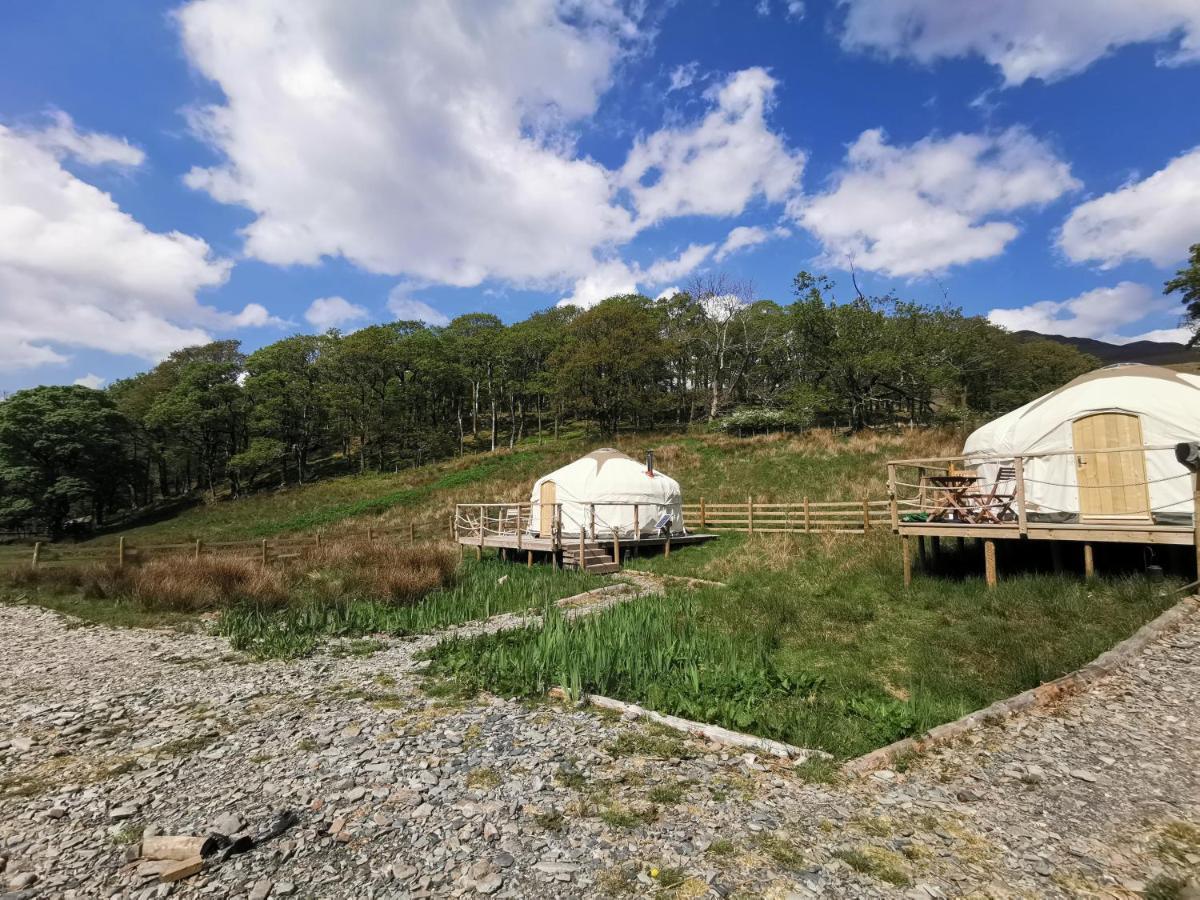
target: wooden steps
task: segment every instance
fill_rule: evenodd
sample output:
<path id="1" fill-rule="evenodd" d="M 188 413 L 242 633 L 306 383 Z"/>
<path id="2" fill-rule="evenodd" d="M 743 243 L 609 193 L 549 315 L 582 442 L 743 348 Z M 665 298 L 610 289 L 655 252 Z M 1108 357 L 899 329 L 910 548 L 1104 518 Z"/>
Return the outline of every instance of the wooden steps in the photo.
<path id="1" fill-rule="evenodd" d="M 606 574 L 619 571 L 620 567 L 614 560 L 611 554 L 596 543 L 590 541 L 584 544 L 581 561 L 579 545 L 564 547 L 563 552 L 563 567 L 581 569 L 586 572 L 596 574 Z"/>

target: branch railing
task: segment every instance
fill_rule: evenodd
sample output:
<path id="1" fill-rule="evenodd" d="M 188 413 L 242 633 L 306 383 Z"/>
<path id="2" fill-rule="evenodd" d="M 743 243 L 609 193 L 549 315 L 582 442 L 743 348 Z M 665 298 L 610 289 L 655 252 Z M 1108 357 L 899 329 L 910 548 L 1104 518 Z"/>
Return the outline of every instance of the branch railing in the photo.
<path id="1" fill-rule="evenodd" d="M 457 540 L 481 540 L 493 536 L 512 537 L 518 539 L 518 550 L 524 538 L 551 539 L 556 549 L 561 547 L 565 538 L 574 539 L 581 535 L 590 540 L 611 541 L 615 532 L 622 540 L 637 542 L 654 534 L 654 529 L 643 524 L 648 511 L 655 520 L 672 508 L 664 504 L 605 501 L 544 504 L 531 501 L 456 504 L 454 523 L 454 533 Z M 544 528 L 543 507 L 550 508 L 549 529 Z M 672 527 L 683 527 L 683 522 L 672 522 Z"/>
<path id="2" fill-rule="evenodd" d="M 1082 450 L 1067 449 L 1004 456 L 966 455 L 894 460 L 888 463 L 889 504 L 893 530 L 910 523 L 930 522 L 988 527 L 1016 528 L 1024 535 L 1031 524 L 1055 524 L 1095 521 L 1189 525 L 1193 524 L 1196 487 L 1194 474 L 1175 459 L 1173 445 L 1146 445 Z M 1140 453 L 1142 477 L 1106 476 L 1114 467 L 1100 464 L 1111 454 Z M 1095 474 L 1081 479 L 1078 472 L 1089 465 Z"/>

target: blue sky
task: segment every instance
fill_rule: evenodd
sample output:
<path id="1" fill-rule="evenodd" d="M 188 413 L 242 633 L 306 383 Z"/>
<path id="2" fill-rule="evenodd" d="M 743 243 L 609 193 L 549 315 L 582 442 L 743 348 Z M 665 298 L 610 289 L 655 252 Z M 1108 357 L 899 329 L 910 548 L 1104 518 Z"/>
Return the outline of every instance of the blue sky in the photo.
<path id="1" fill-rule="evenodd" d="M 143 370 L 177 347 L 214 337 L 236 337 L 249 349 L 293 333 L 412 317 L 438 323 L 463 312 L 486 309 L 510 321 L 564 300 L 585 304 L 635 288 L 654 297 L 713 271 L 753 280 L 756 296 L 788 301 L 792 276 L 801 269 L 829 272 L 847 296 L 852 265 L 865 289 L 958 306 L 1006 325 L 1108 339 L 1177 338 L 1178 307 L 1160 289 L 1200 236 L 1200 4 L 1175 0 L 998 0 L 965 12 L 956 0 L 680 0 L 666 5 L 594 0 L 387 2 L 383 0 L 210 0 L 90 4 L 44 0 L 6 6 L 0 31 L 0 392 L 40 383 L 103 383 Z"/>

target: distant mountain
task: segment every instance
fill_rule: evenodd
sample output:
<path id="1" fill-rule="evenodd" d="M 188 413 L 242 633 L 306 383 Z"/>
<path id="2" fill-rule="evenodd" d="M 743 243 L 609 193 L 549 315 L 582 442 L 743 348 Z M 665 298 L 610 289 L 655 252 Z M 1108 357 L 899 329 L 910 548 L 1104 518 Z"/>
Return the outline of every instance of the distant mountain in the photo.
<path id="1" fill-rule="evenodd" d="M 1115 344 L 1094 339 L 1045 334 L 1029 331 L 1017 331 L 1016 336 L 1026 340 L 1045 339 L 1073 346 L 1083 352 L 1093 355 L 1107 365 L 1119 363 L 1139 363 L 1164 366 L 1175 366 L 1200 364 L 1200 352 L 1179 343 L 1150 341 L 1138 341 L 1126 344 Z"/>

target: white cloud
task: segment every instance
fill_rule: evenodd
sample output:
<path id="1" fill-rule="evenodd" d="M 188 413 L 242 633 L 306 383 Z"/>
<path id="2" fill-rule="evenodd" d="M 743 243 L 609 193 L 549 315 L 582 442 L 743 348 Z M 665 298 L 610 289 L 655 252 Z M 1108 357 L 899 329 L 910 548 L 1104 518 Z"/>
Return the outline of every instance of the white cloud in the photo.
<path id="1" fill-rule="evenodd" d="M 699 64 L 696 60 L 676 66 L 670 73 L 670 83 L 668 87 L 668 93 L 686 89 L 692 85 L 697 80 Z"/>
<path id="2" fill-rule="evenodd" d="M 737 226 L 730 231 L 715 255 L 715 260 L 720 262 L 733 253 L 743 249 L 759 245 L 776 237 L 785 237 L 791 234 L 787 228 L 779 227 L 769 229 L 758 226 Z"/>
<path id="3" fill-rule="evenodd" d="M 1190 245 L 1200 240 L 1200 146 L 1170 161 L 1167 166 L 1144 179 L 1127 185 L 1076 207 L 1066 219 L 1059 236 L 1059 246 L 1068 257 L 1077 262 L 1098 261 L 1104 269 L 1132 259 L 1145 258 L 1162 267 L 1185 258 Z"/>
<path id="4" fill-rule="evenodd" d="M 978 55 L 1000 69 L 1007 85 L 1019 85 L 1031 77 L 1051 81 L 1075 74 L 1119 46 L 1133 43 L 1167 42 L 1171 47 L 1159 56 L 1160 64 L 1172 65 L 1200 61 L 1200 5 L 1194 0 L 988 0 L 984 2 L 948 2 L 944 0 L 839 0 L 847 10 L 841 44 L 848 49 L 877 51 L 888 57 L 909 57 L 925 65 L 944 58 Z"/>
<path id="5" fill-rule="evenodd" d="M 370 314 L 365 307 L 351 303 L 338 295 L 314 300 L 309 306 L 304 315 L 305 320 L 314 327 L 323 332 L 331 328 L 340 327 L 368 319 Z"/>
<path id="6" fill-rule="evenodd" d="M 399 285 L 390 292 L 387 307 L 397 320 L 406 321 L 419 321 L 431 326 L 444 326 L 450 324 L 450 318 L 440 311 L 423 301 L 407 296 L 407 285 Z"/>
<path id="7" fill-rule="evenodd" d="M 101 389 L 106 383 L 106 379 L 93 373 L 89 373 L 76 379 L 73 382 L 74 385 L 83 386 L 96 390 Z"/>
<path id="8" fill-rule="evenodd" d="M 558 306 L 573 306 L 588 308 L 609 297 L 636 293 L 638 289 L 636 272 L 628 265 L 620 260 L 611 260 L 597 265 L 593 270 L 575 281 L 572 294 L 559 301 Z"/>
<path id="9" fill-rule="evenodd" d="M 661 291 L 655 298 L 656 300 L 661 301 L 672 297 L 678 294 L 684 293 L 683 289 L 676 285 L 673 285 Z"/>
<path id="10" fill-rule="evenodd" d="M 597 265 L 594 269 L 575 282 L 573 293 L 559 301 L 558 306 L 569 305 L 588 308 L 609 297 L 637 293 L 640 285 L 656 286 L 684 277 L 692 272 L 710 257 L 716 244 L 691 244 L 676 257 L 659 259 L 644 268 L 636 264 L 630 265 L 619 259 L 613 259 Z"/>
<path id="11" fill-rule="evenodd" d="M 52 110 L 49 114 L 51 121 L 45 128 L 22 132 L 25 136 L 56 156 L 69 155 L 81 162 L 90 165 L 110 164 L 131 167 L 141 166 L 145 158 L 144 152 L 131 144 L 125 139 L 101 133 L 79 131 L 70 115 L 60 110 Z"/>
<path id="12" fill-rule="evenodd" d="M 792 215 L 823 244 L 825 264 L 845 266 L 850 260 L 859 268 L 895 276 L 915 276 L 998 255 L 1019 232 L 1016 224 L 1000 216 L 1047 203 L 1078 187 L 1068 164 L 1058 159 L 1050 148 L 1023 129 L 1014 127 L 995 135 L 956 134 L 946 138 L 928 137 L 906 147 L 888 145 L 881 129 L 864 131 L 848 150 L 845 163 L 827 192 L 791 203 Z"/>
<path id="13" fill-rule="evenodd" d="M 788 17 L 796 20 L 801 19 L 805 15 L 806 9 L 805 3 L 801 0 L 787 0 L 786 6 L 786 10 Z"/>
<path id="14" fill-rule="evenodd" d="M 772 132 L 765 118 L 778 83 L 762 67 L 740 71 L 707 94 L 716 106 L 698 123 L 678 129 L 663 129 L 636 143 L 618 177 L 629 191 L 638 214 L 638 227 L 647 227 L 668 218 L 689 215 L 728 216 L 740 214 L 751 200 L 761 196 L 769 202 L 784 202 L 797 190 L 805 159 L 803 152 L 790 150 L 779 135 Z"/>
<path id="15" fill-rule="evenodd" d="M 1046 334 L 1091 338 L 1122 344 L 1138 340 L 1186 342 L 1190 335 L 1188 329 L 1155 329 L 1132 335 L 1121 333 L 1153 316 L 1157 317 L 1175 311 L 1176 305 L 1146 285 L 1125 281 L 1112 287 L 1095 289 L 1063 301 L 1040 301 L 1023 307 L 991 310 L 987 317 L 994 323 L 1013 331 L 1028 330 Z"/>
<path id="16" fill-rule="evenodd" d="M 624 46 L 638 38 L 635 23 L 601 0 L 571 4 L 542 0 L 513 4 L 476 1 L 394 3 L 273 0 L 248 5 L 237 0 L 195 0 L 178 13 L 187 56 L 200 72 L 220 85 L 226 100 L 194 113 L 194 126 L 224 157 L 219 165 L 189 172 L 187 183 L 226 203 L 242 204 L 257 215 L 245 231 L 247 254 L 274 264 L 315 263 L 324 255 L 339 255 L 372 272 L 410 275 L 441 284 L 474 285 L 488 277 L 517 282 L 561 280 L 592 268 L 593 250 L 633 236 L 632 216 L 615 199 L 610 173 L 596 161 L 574 157 L 572 124 L 592 114 Z"/>
<path id="17" fill-rule="evenodd" d="M 220 320 L 221 314 L 196 302 L 196 292 L 225 282 L 231 263 L 214 257 L 205 241 L 178 232 L 154 233 L 119 208 L 111 196 L 71 174 L 61 164 L 58 154 L 71 153 L 98 162 L 132 163 L 134 155 L 119 149 L 124 143 L 108 136 L 83 134 L 61 121 L 62 135 L 48 140 L 43 132 L 18 132 L 0 125 L 0 358 L 3 368 L 16 369 L 63 362 L 67 358 L 62 348 L 83 347 L 157 360 L 179 347 L 210 340 L 205 324 Z"/>
<path id="18" fill-rule="evenodd" d="M 676 257 L 656 260 L 644 270 L 639 272 L 639 281 L 652 285 L 658 285 L 681 278 L 691 273 L 711 255 L 716 244 L 691 244 Z"/>

